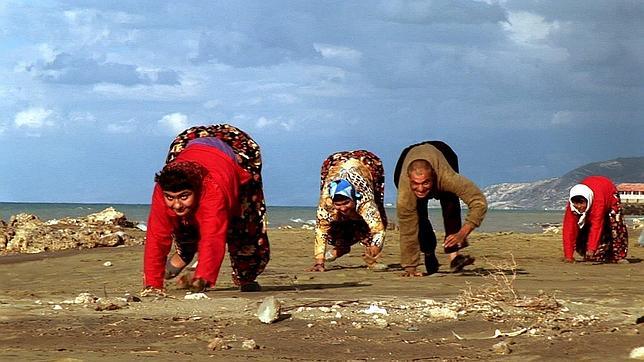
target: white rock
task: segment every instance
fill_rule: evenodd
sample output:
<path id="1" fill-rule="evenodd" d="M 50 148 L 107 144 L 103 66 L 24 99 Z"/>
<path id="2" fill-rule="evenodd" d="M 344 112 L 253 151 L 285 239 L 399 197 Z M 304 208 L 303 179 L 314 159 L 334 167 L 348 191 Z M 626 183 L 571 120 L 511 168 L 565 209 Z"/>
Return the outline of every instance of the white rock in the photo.
<path id="1" fill-rule="evenodd" d="M 189 300 L 196 300 L 205 299 L 209 299 L 209 297 L 204 293 L 192 293 L 184 296 L 184 299 Z"/>
<path id="2" fill-rule="evenodd" d="M 107 260 L 104 264 L 103 262 L 103 266 L 109 267 L 113 265 L 112 262 L 108 261 Z"/>
<path id="3" fill-rule="evenodd" d="M 274 296 L 269 296 L 264 299 L 258 308 L 257 315 L 260 321 L 264 323 L 269 324 L 279 319 L 281 310 L 281 306 Z"/>
<path id="4" fill-rule="evenodd" d="M 326 313 L 330 313 L 332 311 L 331 308 L 327 307 L 320 307 L 318 308 L 321 312 Z"/>
<path id="5" fill-rule="evenodd" d="M 362 313 L 369 314 L 378 314 L 387 315 L 388 313 L 386 309 L 380 307 L 375 304 L 371 304 L 367 309 L 361 311 Z"/>
<path id="6" fill-rule="evenodd" d="M 644 346 L 642 347 L 638 347 L 633 349 L 630 353 L 629 358 L 634 359 L 644 360 Z"/>
<path id="7" fill-rule="evenodd" d="M 335 314 L 335 318 L 339 319 L 342 318 L 342 314 L 339 312 L 338 312 Z"/>
<path id="8" fill-rule="evenodd" d="M 56 310 L 61 310 L 63 309 L 62 306 L 61 306 L 57 304 L 53 306 L 53 309 Z"/>
<path id="9" fill-rule="evenodd" d="M 448 308 L 440 307 L 432 307 L 430 308 L 426 308 L 423 310 L 424 314 L 433 319 L 441 320 L 442 319 L 458 319 L 458 313 Z"/>
<path id="10" fill-rule="evenodd" d="M 259 348 L 256 343 L 253 339 L 247 339 L 249 340 L 244 340 L 242 343 L 242 349 L 248 350 L 252 350 L 257 349 Z"/>
<path id="11" fill-rule="evenodd" d="M 140 223 L 136 225 L 136 229 L 137 227 L 138 229 L 143 231 L 147 231 L 147 225 L 142 223 Z"/>

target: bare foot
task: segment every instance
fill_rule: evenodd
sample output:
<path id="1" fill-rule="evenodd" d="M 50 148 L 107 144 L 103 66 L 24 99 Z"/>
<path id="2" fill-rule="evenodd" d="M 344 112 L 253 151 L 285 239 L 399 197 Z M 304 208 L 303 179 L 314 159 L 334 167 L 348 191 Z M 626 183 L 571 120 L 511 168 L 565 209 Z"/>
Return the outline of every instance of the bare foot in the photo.
<path id="1" fill-rule="evenodd" d="M 405 270 L 401 276 L 404 277 L 422 277 L 424 274 L 416 269 L 417 268 L 405 268 Z"/>

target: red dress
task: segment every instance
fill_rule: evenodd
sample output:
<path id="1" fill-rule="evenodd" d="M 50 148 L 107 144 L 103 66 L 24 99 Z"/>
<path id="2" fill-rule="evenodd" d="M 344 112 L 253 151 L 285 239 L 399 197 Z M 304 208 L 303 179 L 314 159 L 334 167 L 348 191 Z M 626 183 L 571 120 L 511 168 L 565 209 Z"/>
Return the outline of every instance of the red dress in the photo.
<path id="1" fill-rule="evenodd" d="M 590 209 L 587 213 L 584 229 L 588 228 L 585 248 L 587 254 L 594 254 L 598 249 L 603 235 L 609 227 L 607 224 L 607 217 L 611 210 L 616 210 L 620 200 L 616 197 L 617 191 L 616 187 L 610 179 L 602 176 L 589 176 L 580 183 L 589 187 L 593 192 L 593 199 Z M 579 234 L 581 230 L 577 223 L 579 216 L 572 211 L 568 201 L 566 208 L 563 223 L 563 243 L 564 255 L 566 259 L 572 260 Z"/>
<path id="2" fill-rule="evenodd" d="M 190 222 L 196 223 L 199 231 L 198 249 L 199 260 L 194 277 L 205 280 L 210 287 L 215 285 L 225 253 L 227 234 L 231 217 L 240 214 L 239 195 L 239 187 L 250 179 L 251 175 L 227 155 L 216 148 L 196 143 L 184 149 L 173 162 L 189 161 L 198 163 L 208 171 L 202 182 L 202 187 L 198 196 L 198 205 Z M 162 289 L 164 283 L 164 274 L 166 259 L 172 245 L 172 237 L 180 222 L 179 217 L 165 205 L 161 189 L 157 183 L 154 189 L 150 214 L 147 226 L 144 260 L 144 285 Z"/>

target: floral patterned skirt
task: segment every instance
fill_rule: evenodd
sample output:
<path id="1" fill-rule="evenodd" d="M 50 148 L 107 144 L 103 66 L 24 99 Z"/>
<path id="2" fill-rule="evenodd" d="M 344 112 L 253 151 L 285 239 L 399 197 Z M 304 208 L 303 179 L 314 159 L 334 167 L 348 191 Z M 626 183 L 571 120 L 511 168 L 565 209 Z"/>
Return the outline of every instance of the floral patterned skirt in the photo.
<path id="1" fill-rule="evenodd" d="M 578 244 L 577 251 L 582 255 L 586 256 L 586 260 L 604 263 L 615 263 L 626 258 L 628 251 L 628 231 L 624 221 L 623 213 L 620 199 L 618 194 L 616 194 L 617 202 L 606 216 L 604 227 L 600 242 L 597 249 L 593 255 L 587 255 L 585 253 L 585 241 Z"/>
<path id="2" fill-rule="evenodd" d="M 232 268 L 232 280 L 237 285 L 243 285 L 254 281 L 258 275 L 262 273 L 270 259 L 270 250 L 267 229 L 266 206 L 263 191 L 261 172 L 262 165 L 260 147 L 248 134 L 231 125 L 225 124 L 192 127 L 179 134 L 171 144 L 166 163 L 172 162 L 191 140 L 201 137 L 216 137 L 230 146 L 234 151 L 239 165 L 251 173 L 252 177 L 250 181 L 240 187 L 239 200 L 242 211 L 241 216 L 231 219 L 227 237 L 227 242 Z"/>

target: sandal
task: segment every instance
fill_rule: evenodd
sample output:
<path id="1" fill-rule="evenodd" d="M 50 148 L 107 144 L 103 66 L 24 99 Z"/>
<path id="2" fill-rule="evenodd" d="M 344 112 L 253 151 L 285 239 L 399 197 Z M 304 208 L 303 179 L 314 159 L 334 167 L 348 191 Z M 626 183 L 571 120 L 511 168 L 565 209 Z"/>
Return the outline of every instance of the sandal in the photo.
<path id="1" fill-rule="evenodd" d="M 174 256 L 178 254 L 174 254 L 173 256 L 167 259 L 165 267 L 165 271 L 164 278 L 167 280 L 171 279 L 175 277 L 180 274 L 180 272 L 184 269 L 187 264 L 181 267 L 177 267 L 173 265 L 171 261 L 174 257 Z"/>
<path id="2" fill-rule="evenodd" d="M 256 281 L 253 281 L 248 283 L 240 285 L 240 291 L 243 292 L 260 292 L 262 288 L 261 287 Z"/>
<path id="3" fill-rule="evenodd" d="M 474 263 L 475 259 L 474 257 L 470 257 L 469 255 L 457 255 L 450 263 L 450 269 L 452 273 L 457 273 L 462 271 L 465 266 L 471 265 Z"/>

